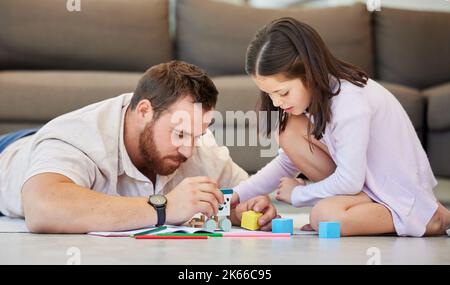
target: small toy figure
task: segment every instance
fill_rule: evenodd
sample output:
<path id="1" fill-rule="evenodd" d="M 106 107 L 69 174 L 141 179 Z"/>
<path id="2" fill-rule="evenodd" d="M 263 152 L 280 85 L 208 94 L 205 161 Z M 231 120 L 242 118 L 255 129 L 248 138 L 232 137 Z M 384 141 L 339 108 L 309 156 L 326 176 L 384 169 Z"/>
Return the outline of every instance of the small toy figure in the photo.
<path id="1" fill-rule="evenodd" d="M 228 217 L 231 211 L 231 198 L 233 193 L 233 189 L 220 189 L 224 196 L 224 204 L 219 205 L 219 210 L 217 215 L 212 217 L 209 219 L 203 215 L 199 218 L 194 218 L 189 222 L 189 226 L 194 227 L 203 228 L 210 231 L 213 231 L 217 229 L 227 232 L 231 230 L 232 224 Z"/>

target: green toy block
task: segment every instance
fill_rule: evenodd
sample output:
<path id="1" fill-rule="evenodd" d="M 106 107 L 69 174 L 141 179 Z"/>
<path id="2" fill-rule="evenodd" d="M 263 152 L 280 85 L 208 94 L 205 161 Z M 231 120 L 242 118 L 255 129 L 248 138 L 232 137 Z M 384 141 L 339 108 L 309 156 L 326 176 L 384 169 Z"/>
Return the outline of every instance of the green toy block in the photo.
<path id="1" fill-rule="evenodd" d="M 253 211 L 245 211 L 247 212 L 243 212 L 241 222 L 241 227 L 250 230 L 257 230 L 260 228 L 258 223 L 258 219 L 264 214 Z"/>

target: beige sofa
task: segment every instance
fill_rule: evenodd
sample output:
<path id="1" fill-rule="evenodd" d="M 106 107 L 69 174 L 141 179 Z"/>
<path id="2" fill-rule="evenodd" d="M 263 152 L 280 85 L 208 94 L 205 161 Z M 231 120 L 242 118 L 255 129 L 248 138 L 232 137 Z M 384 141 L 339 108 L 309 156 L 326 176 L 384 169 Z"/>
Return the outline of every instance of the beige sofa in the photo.
<path id="1" fill-rule="evenodd" d="M 258 90 L 244 73 L 245 50 L 255 31 L 272 19 L 283 16 L 292 16 L 313 26 L 319 31 L 336 56 L 362 67 L 373 77 L 394 93 L 407 111 L 420 138 L 428 153 L 435 175 L 450 177 L 450 67 L 450 13 L 408 11 L 383 8 L 381 12 L 369 13 L 363 5 L 318 9 L 263 10 L 206 0 L 178 0 L 174 9 L 169 9 L 169 2 L 165 0 L 106 0 L 82 1 L 82 12 L 67 12 L 64 1 L 52 0 L 1 0 L 0 5 L 0 134 L 21 128 L 40 125 L 59 115 L 96 101 L 133 91 L 139 77 L 149 66 L 172 59 L 181 59 L 198 65 L 207 70 L 214 80 L 220 92 L 218 107 L 219 112 L 238 110 L 246 111 L 255 109 Z M 260 146 L 230 146 L 231 154 L 237 163 L 250 172 L 256 171 L 271 158 L 260 158 Z M 257 125 L 231 122 L 225 122 L 234 128 L 253 130 Z M 170 34 L 169 18 L 175 19 L 176 31 Z"/>

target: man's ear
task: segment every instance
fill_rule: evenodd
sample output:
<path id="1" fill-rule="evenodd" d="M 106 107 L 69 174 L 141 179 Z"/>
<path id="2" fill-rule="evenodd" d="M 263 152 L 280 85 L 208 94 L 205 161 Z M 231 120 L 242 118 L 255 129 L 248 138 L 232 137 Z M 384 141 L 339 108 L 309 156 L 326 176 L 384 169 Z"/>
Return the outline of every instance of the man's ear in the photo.
<path id="1" fill-rule="evenodd" d="M 151 102 L 147 99 L 140 100 L 136 107 L 136 112 L 138 115 L 138 116 L 143 122 L 145 124 L 149 123 L 153 118 L 153 110 Z"/>

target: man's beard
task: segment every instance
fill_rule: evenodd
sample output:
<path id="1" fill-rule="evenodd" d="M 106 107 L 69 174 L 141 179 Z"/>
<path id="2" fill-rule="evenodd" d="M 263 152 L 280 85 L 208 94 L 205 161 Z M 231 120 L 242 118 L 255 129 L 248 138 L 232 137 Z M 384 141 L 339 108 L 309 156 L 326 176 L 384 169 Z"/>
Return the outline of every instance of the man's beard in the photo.
<path id="1" fill-rule="evenodd" d="M 140 151 L 146 165 L 147 170 L 151 171 L 159 175 L 168 175 L 172 173 L 179 167 L 181 163 L 185 162 L 187 158 L 181 154 L 175 155 L 162 156 L 157 148 L 155 141 L 154 130 L 154 121 L 147 124 L 144 130 L 141 134 L 139 140 L 139 145 Z"/>

